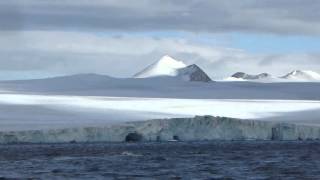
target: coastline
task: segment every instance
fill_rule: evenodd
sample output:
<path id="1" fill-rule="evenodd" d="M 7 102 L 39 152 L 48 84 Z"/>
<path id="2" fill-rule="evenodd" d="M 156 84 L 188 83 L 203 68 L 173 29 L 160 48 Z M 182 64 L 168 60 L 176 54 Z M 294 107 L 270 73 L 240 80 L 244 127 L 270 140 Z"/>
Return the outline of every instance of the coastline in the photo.
<path id="1" fill-rule="evenodd" d="M 172 141 L 199 141 L 222 140 L 309 140 L 316 140 L 320 139 L 320 127 L 279 122 L 270 121 L 244 120 L 224 117 L 202 116 L 196 116 L 193 118 L 183 118 L 159 119 L 143 121 L 129 122 L 113 125 L 94 127 L 67 128 L 61 129 L 37 130 L 15 131 L 4 131 L 0 132 L 0 144 L 21 143 L 52 143 L 85 142 L 124 142 L 128 141 L 139 142 Z"/>

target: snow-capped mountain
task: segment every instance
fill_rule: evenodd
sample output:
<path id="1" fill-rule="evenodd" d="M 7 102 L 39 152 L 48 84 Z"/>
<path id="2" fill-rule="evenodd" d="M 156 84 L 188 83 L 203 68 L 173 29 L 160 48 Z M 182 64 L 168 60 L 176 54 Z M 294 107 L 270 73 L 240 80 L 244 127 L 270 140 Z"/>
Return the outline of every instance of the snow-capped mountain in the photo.
<path id="1" fill-rule="evenodd" d="M 232 75 L 232 76 L 227 78 L 226 80 L 233 81 L 248 81 L 252 80 L 256 81 L 263 80 L 269 80 L 273 79 L 272 75 L 271 75 L 267 73 L 263 73 L 255 75 L 248 74 L 243 72 L 238 72 Z"/>
<path id="2" fill-rule="evenodd" d="M 142 78 L 158 76 L 176 76 L 177 74 L 177 70 L 181 68 L 186 68 L 184 67 L 188 66 L 181 61 L 179 61 L 167 55 L 165 56 L 164 56 L 158 61 L 150 65 L 141 71 L 137 73 L 132 77 L 137 78 Z"/>
<path id="3" fill-rule="evenodd" d="M 228 81 L 247 81 L 266 82 L 316 82 L 320 81 L 320 74 L 316 72 L 312 71 L 308 71 L 304 70 L 305 71 L 299 70 L 295 70 L 285 75 L 280 77 L 276 77 L 271 75 L 267 73 L 263 73 L 255 75 L 245 74 L 247 73 L 242 72 L 238 72 L 234 74 L 230 77 L 229 77 L 223 80 Z"/>
<path id="4" fill-rule="evenodd" d="M 295 70 L 291 72 L 286 75 L 281 77 L 282 79 L 298 81 L 320 81 L 320 74 L 313 71 L 309 71 L 303 70 L 305 71 L 299 70 Z"/>
<path id="5" fill-rule="evenodd" d="M 135 78 L 145 78 L 163 76 L 167 76 L 176 77 L 186 81 L 196 81 L 207 82 L 212 81 L 208 75 L 198 66 L 194 64 L 188 66 L 181 61 L 176 60 L 171 57 L 167 55 L 163 57 L 158 61 L 150 65 L 144 69 L 133 76 Z"/>

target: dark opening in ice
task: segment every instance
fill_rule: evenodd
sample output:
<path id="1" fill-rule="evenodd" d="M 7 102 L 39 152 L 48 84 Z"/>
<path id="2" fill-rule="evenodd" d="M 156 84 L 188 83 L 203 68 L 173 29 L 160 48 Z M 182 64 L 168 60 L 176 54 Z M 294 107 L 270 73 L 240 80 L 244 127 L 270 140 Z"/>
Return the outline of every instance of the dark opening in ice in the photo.
<path id="1" fill-rule="evenodd" d="M 130 133 L 126 136 L 125 141 L 128 142 L 139 142 L 143 140 L 143 136 L 141 134 L 134 132 L 135 133 Z"/>
<path id="2" fill-rule="evenodd" d="M 174 135 L 173 138 L 173 140 L 179 141 L 180 139 L 178 135 Z"/>

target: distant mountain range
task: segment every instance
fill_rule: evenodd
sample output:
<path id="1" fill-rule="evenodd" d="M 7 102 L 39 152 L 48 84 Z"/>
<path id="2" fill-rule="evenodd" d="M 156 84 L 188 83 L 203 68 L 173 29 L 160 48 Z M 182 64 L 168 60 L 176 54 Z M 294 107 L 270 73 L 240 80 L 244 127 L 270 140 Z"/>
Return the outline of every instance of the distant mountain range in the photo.
<path id="1" fill-rule="evenodd" d="M 234 74 L 230 77 L 225 79 L 225 80 L 230 81 L 260 81 L 275 82 L 279 81 L 282 82 L 288 81 L 307 82 L 315 82 L 320 81 L 320 74 L 317 73 L 313 71 L 294 70 L 294 71 L 291 72 L 283 76 L 279 77 L 275 77 L 270 74 L 266 73 L 256 74 L 258 75 L 253 75 L 242 72 L 238 72 Z"/>
<path id="2" fill-rule="evenodd" d="M 182 61 L 177 60 L 167 55 L 158 60 L 134 75 L 133 78 L 141 78 L 164 77 L 173 77 L 181 80 L 188 81 L 193 81 L 208 82 L 212 81 L 205 71 L 201 69 L 198 65 L 194 64 L 188 66 Z M 254 75 L 242 72 L 238 72 L 227 78 L 223 81 L 245 81 L 268 82 L 316 82 L 320 81 L 320 74 L 312 71 L 300 70 L 295 70 L 285 75 L 280 77 L 275 77 L 268 73 L 262 73 Z"/>
<path id="3" fill-rule="evenodd" d="M 112 80 L 114 84 L 118 84 L 118 81 L 126 81 L 130 84 L 132 82 L 137 82 L 141 83 L 145 81 L 149 83 L 156 79 L 161 81 L 163 83 L 168 81 L 177 83 L 177 81 L 186 82 L 213 82 L 213 81 L 204 70 L 195 64 L 188 65 L 167 55 L 165 55 L 157 61 L 149 65 L 131 77 L 127 78 L 114 78 L 109 76 L 94 74 L 78 74 L 66 76 L 49 78 L 35 80 L 15 81 L 10 82 L 18 82 L 27 86 L 31 86 L 29 82 L 35 83 L 43 87 L 57 89 L 69 87 L 87 88 L 83 84 L 89 85 L 93 87 L 100 87 Z M 308 70 L 295 70 L 281 77 L 274 76 L 268 73 L 250 74 L 243 72 L 238 72 L 229 77 L 222 80 L 216 80 L 219 81 L 242 81 L 265 82 L 320 82 L 320 74 L 316 72 Z M 71 81 L 79 82 L 74 84 L 65 83 Z M 47 80 L 53 83 L 51 84 L 47 84 Z"/>

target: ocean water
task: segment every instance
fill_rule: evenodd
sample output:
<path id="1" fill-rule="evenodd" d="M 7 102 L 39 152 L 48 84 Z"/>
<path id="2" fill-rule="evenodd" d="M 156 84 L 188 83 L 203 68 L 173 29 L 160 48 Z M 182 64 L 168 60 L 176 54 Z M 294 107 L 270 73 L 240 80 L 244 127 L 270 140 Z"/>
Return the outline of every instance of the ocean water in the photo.
<path id="1" fill-rule="evenodd" d="M 211 142 L 176 142 L 154 143 L 89 143 L 43 144 L 22 144 L 0 145 L 0 179 L 255 179 L 320 179 L 320 141 L 213 141 Z"/>

